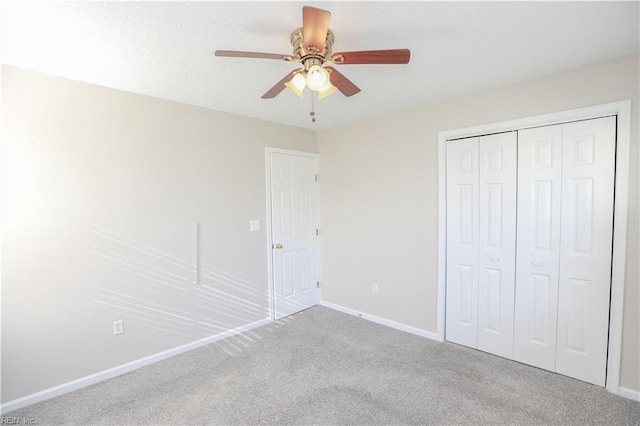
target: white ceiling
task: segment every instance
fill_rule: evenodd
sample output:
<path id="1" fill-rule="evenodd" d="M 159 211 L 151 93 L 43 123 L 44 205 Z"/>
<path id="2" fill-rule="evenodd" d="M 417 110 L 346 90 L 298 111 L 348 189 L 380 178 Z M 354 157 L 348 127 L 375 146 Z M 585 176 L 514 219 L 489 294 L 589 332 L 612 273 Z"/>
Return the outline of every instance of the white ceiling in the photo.
<path id="1" fill-rule="evenodd" d="M 303 127 L 320 129 L 483 90 L 638 51 L 640 14 L 638 2 L 310 2 L 48 2 L 4 1 L 2 5 L 2 63 L 59 76 L 241 115 Z M 303 100 L 287 89 L 274 99 L 264 100 L 259 97 L 298 64 L 273 60 L 214 57 L 213 52 L 218 49 L 291 54 L 290 33 L 301 25 L 302 5 L 310 5 L 331 11 L 332 15 L 330 27 L 335 35 L 334 51 L 410 48 L 412 56 L 409 65 L 342 65 L 339 70 L 363 90 L 349 99 L 338 93 L 314 103 L 318 120 L 314 125 L 310 119 L 311 97 L 307 89 Z"/>

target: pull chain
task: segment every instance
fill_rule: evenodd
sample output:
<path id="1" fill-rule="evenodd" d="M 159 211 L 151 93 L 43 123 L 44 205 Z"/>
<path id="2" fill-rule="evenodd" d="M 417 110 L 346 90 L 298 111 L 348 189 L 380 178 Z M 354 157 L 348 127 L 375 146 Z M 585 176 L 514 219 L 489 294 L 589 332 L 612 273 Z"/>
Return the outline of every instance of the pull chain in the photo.
<path id="1" fill-rule="evenodd" d="M 311 120 L 314 124 L 316 121 L 314 107 L 315 92 L 313 91 L 311 91 L 311 109 L 310 116 L 312 117 Z"/>

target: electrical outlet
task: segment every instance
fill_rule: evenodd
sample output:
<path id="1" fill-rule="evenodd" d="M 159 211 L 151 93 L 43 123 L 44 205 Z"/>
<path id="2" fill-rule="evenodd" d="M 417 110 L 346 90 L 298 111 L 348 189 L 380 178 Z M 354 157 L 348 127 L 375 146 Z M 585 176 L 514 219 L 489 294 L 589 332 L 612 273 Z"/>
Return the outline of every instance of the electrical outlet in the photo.
<path id="1" fill-rule="evenodd" d="M 124 333 L 124 329 L 123 320 L 113 321 L 113 334 L 116 335 Z"/>
<path id="2" fill-rule="evenodd" d="M 259 220 L 251 220 L 249 226 L 251 232 L 255 232 L 260 230 L 260 224 Z"/>
<path id="3" fill-rule="evenodd" d="M 373 283 L 372 286 L 372 293 L 374 294 L 378 294 L 378 285 L 377 283 Z"/>

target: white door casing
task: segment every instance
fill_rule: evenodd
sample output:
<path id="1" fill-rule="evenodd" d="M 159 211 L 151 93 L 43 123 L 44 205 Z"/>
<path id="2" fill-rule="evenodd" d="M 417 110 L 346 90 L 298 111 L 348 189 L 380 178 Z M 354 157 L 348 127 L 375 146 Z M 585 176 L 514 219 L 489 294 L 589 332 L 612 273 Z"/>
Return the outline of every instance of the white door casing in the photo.
<path id="1" fill-rule="evenodd" d="M 268 152 L 270 164 L 271 247 L 274 317 L 277 320 L 316 305 L 318 301 L 318 256 L 318 238 L 316 233 L 318 224 L 317 209 L 317 187 L 316 178 L 317 162 L 314 155 L 276 152 Z"/>
<path id="2" fill-rule="evenodd" d="M 518 181 L 516 282 L 514 336 L 514 359 L 532 365 L 553 371 L 555 367 L 556 337 L 558 296 L 558 278 L 560 239 L 562 148 L 562 125 L 556 125 L 523 130 L 518 133 Z"/>
<path id="3" fill-rule="evenodd" d="M 479 219 L 478 336 L 478 349 L 505 357 L 511 357 L 513 349 L 513 330 L 515 275 L 516 213 L 516 186 L 517 132 L 510 132 L 479 137 Z"/>
<path id="4" fill-rule="evenodd" d="M 615 160 L 615 117 L 605 117 L 600 119 L 563 124 L 562 204 L 558 307 L 558 325 L 556 363 L 557 372 L 601 386 L 605 386 L 606 370 L 612 248 Z"/>

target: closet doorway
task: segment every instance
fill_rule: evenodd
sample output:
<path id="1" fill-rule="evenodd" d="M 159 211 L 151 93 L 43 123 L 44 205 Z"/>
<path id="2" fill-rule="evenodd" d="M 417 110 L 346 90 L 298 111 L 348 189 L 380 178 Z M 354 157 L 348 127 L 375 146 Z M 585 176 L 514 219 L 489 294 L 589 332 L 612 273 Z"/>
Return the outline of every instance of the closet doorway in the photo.
<path id="1" fill-rule="evenodd" d="M 443 339 L 523 362 L 603 386 L 618 393 L 626 236 L 626 207 L 628 172 L 629 102 L 612 104 L 449 132 L 440 133 L 440 265 L 438 334 Z"/>

